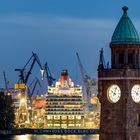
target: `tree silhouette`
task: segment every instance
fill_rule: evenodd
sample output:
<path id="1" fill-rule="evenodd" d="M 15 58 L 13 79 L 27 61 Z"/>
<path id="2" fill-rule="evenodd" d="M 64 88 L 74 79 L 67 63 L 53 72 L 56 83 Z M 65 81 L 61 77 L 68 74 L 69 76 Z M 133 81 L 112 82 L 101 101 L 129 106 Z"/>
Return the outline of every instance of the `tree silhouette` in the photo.
<path id="1" fill-rule="evenodd" d="M 5 96 L 4 92 L 0 92 L 0 128 L 1 130 L 5 130 L 10 129 L 14 127 L 15 114 L 14 113 L 14 107 L 11 95 L 10 94 L 6 94 Z"/>

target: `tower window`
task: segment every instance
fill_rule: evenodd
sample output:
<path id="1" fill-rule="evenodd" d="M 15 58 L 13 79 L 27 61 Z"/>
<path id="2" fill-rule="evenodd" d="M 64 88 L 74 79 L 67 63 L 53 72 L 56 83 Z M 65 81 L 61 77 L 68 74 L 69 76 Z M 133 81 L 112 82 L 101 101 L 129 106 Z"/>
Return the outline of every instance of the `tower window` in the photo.
<path id="1" fill-rule="evenodd" d="M 119 64 L 123 64 L 124 62 L 124 54 L 123 53 L 119 53 Z"/>
<path id="2" fill-rule="evenodd" d="M 137 124 L 140 128 L 140 113 L 138 113 L 137 116 Z"/>
<path id="3" fill-rule="evenodd" d="M 133 54 L 132 53 L 128 53 L 128 64 L 133 64 Z"/>

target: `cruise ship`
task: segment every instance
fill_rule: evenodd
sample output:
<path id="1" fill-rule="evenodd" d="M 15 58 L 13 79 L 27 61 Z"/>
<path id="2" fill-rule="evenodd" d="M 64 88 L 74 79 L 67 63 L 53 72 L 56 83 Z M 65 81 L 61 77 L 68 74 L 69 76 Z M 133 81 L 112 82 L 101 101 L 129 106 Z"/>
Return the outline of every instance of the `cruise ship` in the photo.
<path id="1" fill-rule="evenodd" d="M 84 124 L 84 116 L 83 101 L 82 86 L 77 85 L 76 87 L 68 75 L 68 70 L 62 70 L 61 75 L 59 79 L 55 84 L 54 86 L 48 86 L 48 92 L 46 96 L 46 106 L 45 123 L 45 127 L 50 128 L 78 128 L 83 126 Z"/>

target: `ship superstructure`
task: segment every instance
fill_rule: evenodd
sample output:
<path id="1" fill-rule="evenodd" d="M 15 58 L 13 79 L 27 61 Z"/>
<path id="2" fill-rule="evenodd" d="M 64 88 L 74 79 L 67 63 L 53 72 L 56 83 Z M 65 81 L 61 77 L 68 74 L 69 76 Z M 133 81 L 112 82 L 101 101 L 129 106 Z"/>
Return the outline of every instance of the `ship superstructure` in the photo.
<path id="1" fill-rule="evenodd" d="M 58 82 L 56 82 L 55 86 L 48 86 L 48 92 L 46 96 L 46 127 L 56 127 L 61 128 L 82 127 L 83 125 L 84 114 L 83 107 L 83 100 L 82 87 L 78 85 L 79 86 L 74 86 L 74 84 L 70 78 L 69 77 L 68 72 L 67 70 L 63 70 L 61 73 L 61 74 L 60 78 Z"/>

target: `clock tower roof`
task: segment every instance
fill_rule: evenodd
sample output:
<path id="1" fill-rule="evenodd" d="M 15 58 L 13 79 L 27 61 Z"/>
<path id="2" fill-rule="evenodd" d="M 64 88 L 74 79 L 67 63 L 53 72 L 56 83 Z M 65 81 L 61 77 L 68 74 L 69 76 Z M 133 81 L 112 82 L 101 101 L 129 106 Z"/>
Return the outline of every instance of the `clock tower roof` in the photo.
<path id="1" fill-rule="evenodd" d="M 132 22 L 127 13 L 128 9 L 129 8 L 125 6 L 121 9 L 123 10 L 123 14 L 114 32 L 111 40 L 111 44 L 140 44 L 140 39 L 138 34 Z"/>

